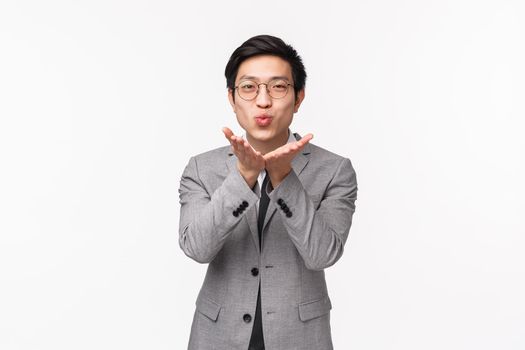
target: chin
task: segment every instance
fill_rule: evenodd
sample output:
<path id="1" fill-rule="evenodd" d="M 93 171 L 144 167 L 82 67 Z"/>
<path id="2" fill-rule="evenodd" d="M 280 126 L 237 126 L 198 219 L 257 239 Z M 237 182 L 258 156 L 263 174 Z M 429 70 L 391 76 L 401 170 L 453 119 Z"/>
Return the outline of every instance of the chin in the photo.
<path id="1" fill-rule="evenodd" d="M 259 130 L 255 129 L 257 130 L 251 130 L 249 133 L 252 137 L 258 140 L 262 141 L 266 141 L 270 140 L 276 136 L 276 133 L 272 130 Z"/>

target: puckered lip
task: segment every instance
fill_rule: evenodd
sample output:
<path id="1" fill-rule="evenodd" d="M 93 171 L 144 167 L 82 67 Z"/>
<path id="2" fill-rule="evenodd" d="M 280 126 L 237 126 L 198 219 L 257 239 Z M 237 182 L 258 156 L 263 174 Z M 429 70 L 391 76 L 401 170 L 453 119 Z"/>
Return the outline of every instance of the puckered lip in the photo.
<path id="1" fill-rule="evenodd" d="M 258 118 L 273 118 L 271 115 L 267 114 L 259 114 L 261 115 L 257 115 L 255 116 L 256 120 Z"/>

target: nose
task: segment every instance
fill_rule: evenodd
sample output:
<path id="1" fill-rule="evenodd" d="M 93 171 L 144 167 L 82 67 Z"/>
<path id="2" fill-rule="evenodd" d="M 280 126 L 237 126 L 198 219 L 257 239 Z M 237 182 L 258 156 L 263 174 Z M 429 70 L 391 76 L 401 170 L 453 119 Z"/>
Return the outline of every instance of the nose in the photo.
<path id="1" fill-rule="evenodd" d="M 263 108 L 267 108 L 271 106 L 272 102 L 272 100 L 268 92 L 266 84 L 260 84 L 259 86 L 258 93 L 256 97 L 256 103 L 258 107 Z"/>

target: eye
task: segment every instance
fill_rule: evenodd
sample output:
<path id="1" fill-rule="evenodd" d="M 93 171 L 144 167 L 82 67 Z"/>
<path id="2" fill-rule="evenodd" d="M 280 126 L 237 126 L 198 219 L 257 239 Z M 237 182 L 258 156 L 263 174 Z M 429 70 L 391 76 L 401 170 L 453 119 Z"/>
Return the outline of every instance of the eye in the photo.
<path id="1" fill-rule="evenodd" d="M 249 91 L 257 89 L 257 87 L 255 83 L 248 81 L 246 82 L 242 82 L 239 86 L 240 89 L 247 91 Z"/>
<path id="2" fill-rule="evenodd" d="M 288 85 L 286 81 L 274 81 L 276 82 L 272 82 L 271 87 L 273 90 L 280 91 L 286 90 Z"/>

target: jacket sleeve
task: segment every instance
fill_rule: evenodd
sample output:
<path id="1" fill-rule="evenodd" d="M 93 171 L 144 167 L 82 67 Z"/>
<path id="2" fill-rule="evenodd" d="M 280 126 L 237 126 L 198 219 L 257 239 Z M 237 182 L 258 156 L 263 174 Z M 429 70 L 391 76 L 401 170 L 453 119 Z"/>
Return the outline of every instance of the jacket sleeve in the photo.
<path id="1" fill-rule="evenodd" d="M 182 175 L 179 190 L 179 197 L 181 205 L 179 227 L 179 245 L 186 255 L 199 263 L 210 263 L 223 246 L 226 239 L 245 214 L 247 208 L 257 203 L 258 197 L 250 188 L 235 166 L 223 182 L 212 194 L 208 193 L 199 176 L 197 159 L 192 156 Z"/>
<path id="2" fill-rule="evenodd" d="M 299 179 L 293 170 L 285 178 L 269 195 L 271 201 L 275 202 L 289 236 L 303 259 L 307 268 L 313 270 L 322 270 L 332 265 L 342 256 L 345 243 L 347 239 L 351 225 L 357 196 L 357 182 L 355 172 L 349 159 L 343 158 L 328 185 L 318 208 L 303 187 Z"/>

